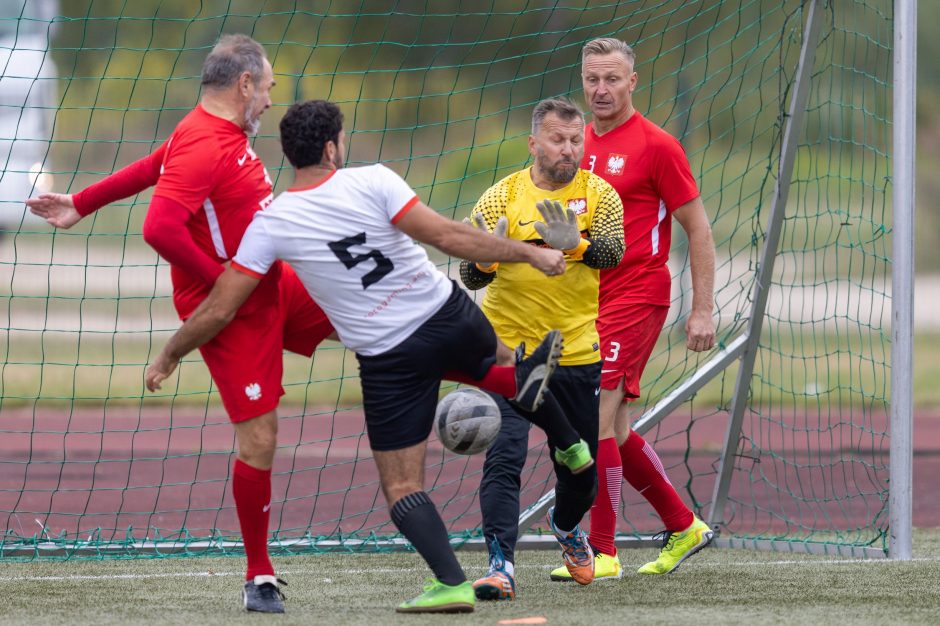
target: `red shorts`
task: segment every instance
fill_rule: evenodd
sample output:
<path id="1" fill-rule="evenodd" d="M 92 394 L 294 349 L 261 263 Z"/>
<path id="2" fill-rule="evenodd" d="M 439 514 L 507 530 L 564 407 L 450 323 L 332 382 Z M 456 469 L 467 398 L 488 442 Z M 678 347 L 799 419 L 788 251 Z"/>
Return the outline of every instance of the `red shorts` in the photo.
<path id="1" fill-rule="evenodd" d="M 640 379 L 665 322 L 669 310 L 668 306 L 644 304 L 630 304 L 614 302 L 601 306 L 596 325 L 600 337 L 602 361 L 601 389 L 616 389 L 623 388 L 626 401 L 640 397 Z"/>
<path id="2" fill-rule="evenodd" d="M 232 422 L 243 422 L 275 409 L 284 392 L 281 382 L 283 370 L 282 353 L 284 349 L 306 356 L 312 355 L 319 343 L 333 332 L 332 326 L 321 309 L 313 301 L 291 268 L 283 263 L 279 286 L 280 299 L 276 306 L 262 306 L 244 315 L 240 314 L 211 341 L 199 349 L 218 389 L 224 406 Z"/>

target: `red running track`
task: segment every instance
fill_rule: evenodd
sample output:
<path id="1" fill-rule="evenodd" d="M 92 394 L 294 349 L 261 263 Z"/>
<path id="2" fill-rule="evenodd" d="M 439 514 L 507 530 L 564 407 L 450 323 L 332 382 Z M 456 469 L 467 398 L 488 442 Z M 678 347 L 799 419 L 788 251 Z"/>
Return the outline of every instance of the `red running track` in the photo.
<path id="1" fill-rule="evenodd" d="M 181 527 L 198 536 L 236 536 L 237 523 L 228 483 L 234 443 L 233 431 L 222 410 L 122 408 L 56 410 L 4 409 L 0 427 L 0 512 L 7 531 L 22 537 L 61 535 L 86 537 L 101 527 L 103 539 L 122 538 L 132 526 L 135 539 L 162 537 L 173 539 Z M 886 524 L 884 504 L 888 457 L 884 415 L 866 415 L 862 425 L 824 425 L 818 417 L 792 415 L 770 419 L 749 415 L 745 422 L 745 444 L 731 490 L 731 529 L 740 532 L 806 533 L 823 528 L 865 528 L 877 515 L 880 527 Z M 358 410 L 318 413 L 302 418 L 296 410 L 282 410 L 272 504 L 272 527 L 281 529 L 281 537 L 393 534 Z M 654 442 L 674 484 L 683 488 L 683 496 L 701 504 L 710 502 L 716 464 L 726 426 L 726 414 L 696 417 L 688 429 L 689 416 L 673 415 L 646 437 Z M 432 434 L 425 482 L 453 532 L 478 526 L 479 510 L 476 496 L 483 456 L 461 457 L 444 452 Z M 940 501 L 931 497 L 930 477 L 940 470 L 940 415 L 925 412 L 915 417 L 914 482 L 914 526 L 940 526 Z M 533 502 L 553 484 L 541 433 L 533 429 L 529 462 L 523 480 L 523 505 Z M 618 530 L 652 532 L 660 529 L 648 506 L 624 484 L 625 518 Z"/>

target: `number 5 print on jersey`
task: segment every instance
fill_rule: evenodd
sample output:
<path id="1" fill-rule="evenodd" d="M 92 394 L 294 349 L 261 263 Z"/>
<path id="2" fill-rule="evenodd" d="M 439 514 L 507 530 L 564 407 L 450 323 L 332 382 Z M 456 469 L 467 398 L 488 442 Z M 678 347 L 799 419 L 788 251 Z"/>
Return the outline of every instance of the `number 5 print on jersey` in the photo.
<path id="1" fill-rule="evenodd" d="M 331 242 L 327 245 L 348 270 L 365 261 L 371 259 L 375 261 L 376 266 L 360 278 L 364 289 L 379 281 L 394 269 L 393 262 L 376 249 L 372 249 L 363 254 L 352 255 L 349 250 L 353 245 L 362 245 L 366 243 L 366 233 L 362 232 L 356 235 L 347 237 L 335 242 Z"/>

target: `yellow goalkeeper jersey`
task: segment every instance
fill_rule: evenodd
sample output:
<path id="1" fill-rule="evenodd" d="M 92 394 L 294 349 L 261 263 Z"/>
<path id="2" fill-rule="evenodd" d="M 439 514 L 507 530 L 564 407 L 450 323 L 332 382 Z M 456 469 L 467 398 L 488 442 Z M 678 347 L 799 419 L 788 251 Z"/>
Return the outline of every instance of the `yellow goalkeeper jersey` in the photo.
<path id="1" fill-rule="evenodd" d="M 579 260 L 569 259 L 564 275 L 551 277 L 524 263 L 500 263 L 494 279 L 489 285 L 481 307 L 501 340 L 512 349 L 524 340 L 528 352 L 535 348 L 549 330 L 558 328 L 564 336 L 564 348 L 560 365 L 583 365 L 600 361 L 599 340 L 595 326 L 598 310 L 599 270 L 589 267 Z M 506 177 L 487 190 L 476 204 L 473 212 L 482 215 L 490 231 L 494 229 L 499 217 L 505 215 L 508 222 L 508 237 L 539 245 L 545 245 L 534 226 L 535 222 L 543 220 L 535 204 L 546 199 L 556 200 L 575 212 L 582 237 L 608 236 L 623 240 L 623 205 L 615 189 L 598 176 L 580 168 L 571 183 L 561 189 L 550 191 L 535 187 L 528 168 Z"/>

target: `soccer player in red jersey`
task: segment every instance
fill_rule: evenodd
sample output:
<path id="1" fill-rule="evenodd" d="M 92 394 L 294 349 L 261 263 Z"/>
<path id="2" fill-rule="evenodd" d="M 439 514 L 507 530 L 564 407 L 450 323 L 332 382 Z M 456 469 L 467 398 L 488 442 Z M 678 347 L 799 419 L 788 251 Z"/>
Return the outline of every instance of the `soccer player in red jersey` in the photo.
<path id="1" fill-rule="evenodd" d="M 683 502 L 669 480 L 654 449 L 630 427 L 627 403 L 640 396 L 640 378 L 666 319 L 670 303 L 671 277 L 667 266 L 673 217 L 688 234 L 693 293 L 692 308 L 685 325 L 688 350 L 706 351 L 715 344 L 715 327 L 712 316 L 715 254 L 710 225 L 684 149 L 676 139 L 637 112 L 631 100 L 638 78 L 634 70 L 635 54 L 629 45 L 612 37 L 590 40 L 582 50 L 582 81 L 585 98 L 594 118 L 586 130 L 582 167 L 602 177 L 616 189 L 623 202 L 626 251 L 618 267 L 601 271 L 598 325 L 603 363 L 601 381 L 597 467 L 599 487 L 591 513 L 590 541 L 595 550 L 595 579 L 618 578 L 623 575 L 614 541 L 622 476 L 651 503 L 666 527 L 666 539 L 658 559 L 640 567 L 639 574 L 662 574 L 672 572 L 680 563 L 710 542 L 714 533 Z M 552 580 L 570 580 L 564 567 L 552 571 Z"/>
<path id="2" fill-rule="evenodd" d="M 270 90 L 274 84 L 273 71 L 261 45 L 241 34 L 223 36 L 203 63 L 201 103 L 181 120 L 170 137 L 155 152 L 77 194 L 44 194 L 27 202 L 33 212 L 57 227 L 67 228 L 104 205 L 156 185 L 143 228 L 144 239 L 170 264 L 174 304 L 182 321 L 188 318 L 210 291 L 232 257 L 255 213 L 273 201 L 272 180 L 248 140 L 259 128 L 261 115 L 271 105 Z M 238 454 L 232 473 L 232 487 L 247 558 L 247 570 L 243 598 L 248 611 L 283 612 L 281 596 L 267 548 L 271 487 L 271 472 L 276 446 L 277 421 L 276 410 L 282 392 L 282 349 L 310 356 L 321 341 L 334 332 L 330 323 L 289 267 L 277 264 L 238 312 L 231 324 L 201 351 L 237 434 Z"/>

